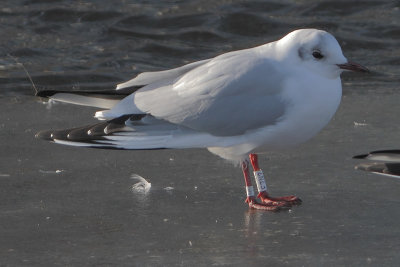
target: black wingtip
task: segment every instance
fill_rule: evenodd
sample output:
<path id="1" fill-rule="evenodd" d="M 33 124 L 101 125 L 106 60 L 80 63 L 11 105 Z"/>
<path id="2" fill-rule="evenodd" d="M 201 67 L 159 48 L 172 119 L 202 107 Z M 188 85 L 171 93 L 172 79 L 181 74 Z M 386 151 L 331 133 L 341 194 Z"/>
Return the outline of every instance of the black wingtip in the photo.
<path id="1" fill-rule="evenodd" d="M 43 130 L 45 131 L 41 131 L 37 133 L 36 132 L 35 138 L 41 139 L 49 141 L 52 141 L 53 140 L 52 135 L 53 131 L 51 130 Z"/>
<path id="2" fill-rule="evenodd" d="M 53 90 L 41 90 L 43 91 L 38 91 L 36 94 L 37 97 L 49 98 L 50 97 L 57 93 L 59 91 Z"/>
<path id="3" fill-rule="evenodd" d="M 359 155 L 353 156 L 353 159 L 366 159 L 364 158 L 368 157 L 369 154 L 361 154 L 363 155 Z"/>
<path id="4" fill-rule="evenodd" d="M 41 97 L 48 98 L 58 93 L 62 93 L 75 94 L 90 96 L 91 95 L 95 95 L 123 97 L 128 95 L 134 92 L 140 88 L 138 87 L 134 87 L 136 88 L 131 87 L 133 88 L 125 88 L 118 90 L 113 89 L 107 90 L 42 90 L 37 92 L 35 96 Z"/>

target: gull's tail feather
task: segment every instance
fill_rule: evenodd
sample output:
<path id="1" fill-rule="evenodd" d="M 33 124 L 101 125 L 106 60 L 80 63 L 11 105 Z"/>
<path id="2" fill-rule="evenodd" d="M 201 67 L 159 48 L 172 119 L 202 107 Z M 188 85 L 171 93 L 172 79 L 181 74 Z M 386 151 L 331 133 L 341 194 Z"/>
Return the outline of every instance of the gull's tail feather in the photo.
<path id="1" fill-rule="evenodd" d="M 47 98 L 58 101 L 68 103 L 79 105 L 97 107 L 102 108 L 109 109 L 116 105 L 122 99 L 131 94 L 141 87 L 131 87 L 118 90 L 102 90 L 80 91 L 66 91 L 48 90 L 44 90 L 37 92 L 36 96 Z"/>

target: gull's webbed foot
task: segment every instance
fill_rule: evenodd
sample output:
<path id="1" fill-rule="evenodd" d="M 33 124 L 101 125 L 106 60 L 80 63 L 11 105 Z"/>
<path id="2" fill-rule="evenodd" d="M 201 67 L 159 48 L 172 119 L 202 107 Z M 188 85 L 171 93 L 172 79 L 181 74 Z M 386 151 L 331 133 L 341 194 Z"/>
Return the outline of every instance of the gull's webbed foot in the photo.
<path id="1" fill-rule="evenodd" d="M 260 192 L 257 197 L 260 199 L 263 204 L 270 205 L 278 206 L 283 207 L 289 207 L 295 205 L 300 205 L 302 202 L 303 201 L 299 198 L 295 196 L 272 197 L 265 191 L 262 191 L 264 192 Z"/>
<path id="2" fill-rule="evenodd" d="M 263 203 L 259 203 L 254 196 L 248 196 L 245 201 L 247 204 L 248 202 L 249 208 L 253 209 L 269 211 L 278 211 L 282 208 L 281 206 L 273 205 L 270 202 L 269 204 Z"/>

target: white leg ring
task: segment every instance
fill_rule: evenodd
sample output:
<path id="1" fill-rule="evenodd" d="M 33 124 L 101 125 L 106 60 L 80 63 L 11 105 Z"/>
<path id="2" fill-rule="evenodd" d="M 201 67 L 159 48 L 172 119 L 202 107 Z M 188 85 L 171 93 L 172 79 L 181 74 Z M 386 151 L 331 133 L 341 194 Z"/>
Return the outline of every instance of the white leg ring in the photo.
<path id="1" fill-rule="evenodd" d="M 247 196 L 254 196 L 254 191 L 253 186 L 246 186 L 246 192 Z"/>
<path id="2" fill-rule="evenodd" d="M 254 171 L 253 173 L 256 181 L 257 187 L 259 192 L 267 191 L 267 187 L 266 183 L 262 170 L 258 170 L 260 171 Z"/>

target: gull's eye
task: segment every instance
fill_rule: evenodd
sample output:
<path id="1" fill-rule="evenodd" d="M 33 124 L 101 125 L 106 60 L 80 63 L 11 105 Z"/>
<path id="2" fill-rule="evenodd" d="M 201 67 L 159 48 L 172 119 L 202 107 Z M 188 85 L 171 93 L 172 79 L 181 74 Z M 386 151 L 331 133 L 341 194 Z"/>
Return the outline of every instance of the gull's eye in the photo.
<path id="1" fill-rule="evenodd" d="M 324 57 L 319 50 L 314 50 L 312 54 L 314 58 L 318 59 L 322 59 Z"/>

